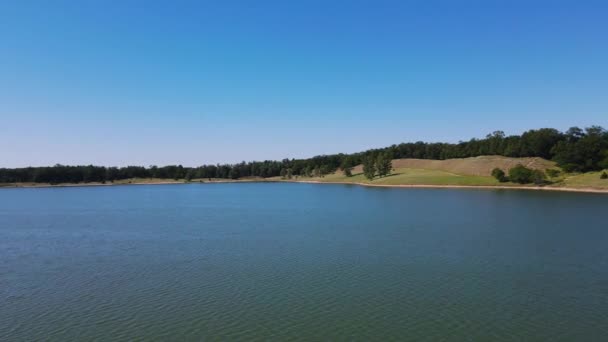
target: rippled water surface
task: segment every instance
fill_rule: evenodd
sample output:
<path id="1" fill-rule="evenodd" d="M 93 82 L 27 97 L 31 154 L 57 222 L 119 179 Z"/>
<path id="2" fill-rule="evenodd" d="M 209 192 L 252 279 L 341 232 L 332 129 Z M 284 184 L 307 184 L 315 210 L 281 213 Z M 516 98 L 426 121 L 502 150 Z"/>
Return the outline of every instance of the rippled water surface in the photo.
<path id="1" fill-rule="evenodd" d="M 33 189 L 0 189 L 0 341 L 40 340 L 256 340 L 404 340 L 604 340 L 608 334 L 608 195 L 522 191 L 382 189 L 335 185 L 287 184 L 195 184 Z"/>

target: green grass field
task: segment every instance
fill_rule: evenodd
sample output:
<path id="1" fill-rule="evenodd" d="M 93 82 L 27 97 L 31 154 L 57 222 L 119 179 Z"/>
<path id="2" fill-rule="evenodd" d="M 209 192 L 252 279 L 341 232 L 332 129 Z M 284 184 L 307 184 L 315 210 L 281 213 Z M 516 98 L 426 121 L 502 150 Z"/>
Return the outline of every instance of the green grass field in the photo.
<path id="1" fill-rule="evenodd" d="M 341 171 L 322 177 L 299 177 L 293 180 L 326 182 L 357 183 L 379 185 L 443 185 L 466 186 L 516 186 L 520 187 L 523 185 L 509 182 L 503 183 L 498 182 L 495 178 L 490 176 L 491 172 L 494 168 L 500 168 L 506 172 L 517 164 L 521 164 L 527 167 L 544 171 L 548 169 L 560 170 L 556 163 L 542 158 L 513 158 L 498 156 L 481 156 L 477 157 L 442 160 L 403 159 L 396 159 L 392 161 L 394 168 L 390 176 L 374 179 L 370 181 L 363 176 L 361 164 L 353 168 L 353 177 L 345 177 Z M 558 177 L 548 179 L 552 184 L 546 185 L 552 187 L 560 187 L 608 190 L 608 180 L 600 178 L 601 172 L 593 172 L 581 174 L 569 174 L 561 172 Z M 537 187 L 532 184 L 527 184 L 522 186 Z M 276 177 L 272 180 L 280 180 L 280 177 Z"/>
<path id="2" fill-rule="evenodd" d="M 560 181 L 555 183 L 553 186 L 561 187 L 582 188 L 604 189 L 608 189 L 608 179 L 602 179 L 600 178 L 602 171 L 598 172 L 591 172 L 579 174 L 567 174 L 562 177 Z"/>

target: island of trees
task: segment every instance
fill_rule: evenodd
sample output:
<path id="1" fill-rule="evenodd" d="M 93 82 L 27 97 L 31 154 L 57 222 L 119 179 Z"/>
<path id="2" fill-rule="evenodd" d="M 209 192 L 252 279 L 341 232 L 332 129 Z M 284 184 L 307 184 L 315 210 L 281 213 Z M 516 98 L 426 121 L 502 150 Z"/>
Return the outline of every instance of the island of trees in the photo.
<path id="1" fill-rule="evenodd" d="M 550 128 L 528 130 L 522 134 L 506 136 L 503 131 L 496 131 L 483 138 L 456 143 L 424 142 L 402 143 L 397 145 L 350 154 L 321 155 L 306 159 L 284 159 L 280 161 L 269 160 L 217 165 L 204 165 L 197 167 L 185 167 L 178 165 L 144 167 L 140 166 L 110 167 L 88 165 L 84 166 L 72 166 L 58 165 L 46 167 L 0 168 L 0 183 L 23 183 L 28 182 L 57 184 L 62 183 L 112 182 L 118 180 L 134 178 L 183 179 L 205 179 L 209 178 L 238 179 L 244 177 L 276 177 L 313 176 L 322 177 L 341 168 L 347 176 L 351 175 L 354 166 L 362 164 L 364 175 L 369 179 L 388 175 L 391 170 L 391 160 L 399 158 L 436 159 L 466 158 L 487 155 L 497 155 L 509 157 L 540 157 L 555 161 L 565 172 L 584 172 L 608 169 L 608 131 L 598 126 L 592 126 L 584 129 L 573 127 L 564 132 Z M 539 174 L 522 166 L 511 170 L 495 170 L 492 175 L 500 180 L 518 182 L 539 181 Z M 608 178 L 604 172 L 601 177 Z"/>

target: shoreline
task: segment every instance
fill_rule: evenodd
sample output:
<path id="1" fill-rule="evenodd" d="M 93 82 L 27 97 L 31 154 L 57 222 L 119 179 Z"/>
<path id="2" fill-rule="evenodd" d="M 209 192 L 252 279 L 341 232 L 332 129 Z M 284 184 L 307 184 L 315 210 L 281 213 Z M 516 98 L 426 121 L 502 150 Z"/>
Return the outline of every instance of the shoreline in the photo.
<path id="1" fill-rule="evenodd" d="M 328 182 L 308 180 L 301 181 L 293 180 L 282 180 L 277 182 L 307 183 L 312 184 L 330 184 L 353 185 L 371 187 L 398 188 L 442 189 L 470 189 L 493 190 L 524 190 L 547 191 L 577 192 L 588 193 L 593 193 L 608 194 L 608 189 L 584 188 L 563 187 L 519 186 L 482 185 L 434 185 L 430 184 L 426 185 L 420 184 L 374 184 L 355 182 Z"/>
<path id="2" fill-rule="evenodd" d="M 6 184 L 0 184 L 0 189 L 31 188 L 50 188 L 73 187 L 88 187 L 111 186 L 146 185 L 163 185 L 198 184 L 213 184 L 236 183 L 278 183 L 282 182 L 289 183 L 324 184 L 352 185 L 370 187 L 397 188 L 432 189 L 468 189 L 491 190 L 522 190 L 551 191 L 572 192 L 589 193 L 608 194 L 608 189 L 585 188 L 538 186 L 512 186 L 490 185 L 443 185 L 421 184 L 374 184 L 355 182 L 341 182 L 306 180 L 288 180 L 266 179 L 244 179 L 242 180 L 225 180 L 203 181 L 193 181 L 189 182 L 181 181 L 136 182 L 128 183 L 70 183 L 53 185 L 44 183 L 38 184 L 20 184 L 16 183 Z"/>
<path id="3" fill-rule="evenodd" d="M 206 181 L 192 181 L 188 182 L 184 181 L 170 181 L 148 182 L 139 182 L 117 183 L 62 183 L 58 184 L 38 183 L 40 184 L 30 183 L 25 184 L 21 183 L 6 183 L 0 184 L 0 189 L 37 188 L 49 188 L 82 187 L 92 187 L 115 186 L 145 185 L 172 185 L 195 184 L 204 184 L 227 183 L 241 183 L 264 182 L 271 182 L 264 180 L 243 180 L 228 180 Z"/>

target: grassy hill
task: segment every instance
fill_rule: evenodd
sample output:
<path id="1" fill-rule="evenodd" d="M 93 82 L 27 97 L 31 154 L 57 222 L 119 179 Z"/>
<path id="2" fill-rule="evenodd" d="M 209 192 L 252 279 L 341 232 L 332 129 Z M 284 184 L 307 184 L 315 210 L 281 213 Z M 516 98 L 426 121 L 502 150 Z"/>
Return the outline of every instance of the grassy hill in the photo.
<path id="1" fill-rule="evenodd" d="M 388 185 L 500 185 L 493 177 L 487 176 L 461 175 L 440 170 L 409 168 L 395 168 L 391 175 L 380 178 L 376 178 L 371 181 L 365 178 L 361 172 L 354 172 L 352 177 L 346 177 L 340 172 L 322 177 L 314 177 L 309 179 L 324 182 L 337 182 L 358 183 Z"/>
<path id="2" fill-rule="evenodd" d="M 607 189 L 608 189 L 608 179 L 601 179 L 600 176 L 602 172 L 586 172 L 588 173 L 568 174 L 564 175 L 560 181 L 555 186 L 559 186 L 575 188 Z"/>
<path id="3" fill-rule="evenodd" d="M 440 160 L 414 159 L 395 159 L 392 161 L 393 169 L 418 169 L 443 171 L 454 174 L 476 176 L 491 176 L 491 171 L 495 168 L 501 168 L 506 172 L 517 164 L 521 164 L 529 168 L 543 170 L 557 168 L 555 162 L 550 161 L 540 158 L 513 158 L 498 156 L 478 156 L 480 157 Z M 361 174 L 363 166 L 359 165 L 352 172 Z"/>
<path id="4" fill-rule="evenodd" d="M 308 181 L 354 183 L 385 185 L 449 185 L 472 186 L 521 186 L 521 184 L 508 183 L 501 183 L 491 176 L 491 171 L 495 168 L 501 168 L 506 172 L 517 164 L 521 164 L 529 168 L 541 170 L 553 169 L 560 170 L 554 162 L 539 158 L 513 158 L 498 156 L 482 156 L 469 158 L 441 160 L 407 159 L 396 159 L 392 161 L 393 169 L 391 175 L 369 181 L 363 176 L 361 164 L 353 168 L 353 177 L 345 177 L 341 171 L 322 177 L 301 177 L 296 180 Z M 608 180 L 601 180 L 599 171 L 582 174 L 562 174 L 558 177 L 549 180 L 553 182 L 552 187 L 590 188 L 597 189 L 608 189 Z"/>

